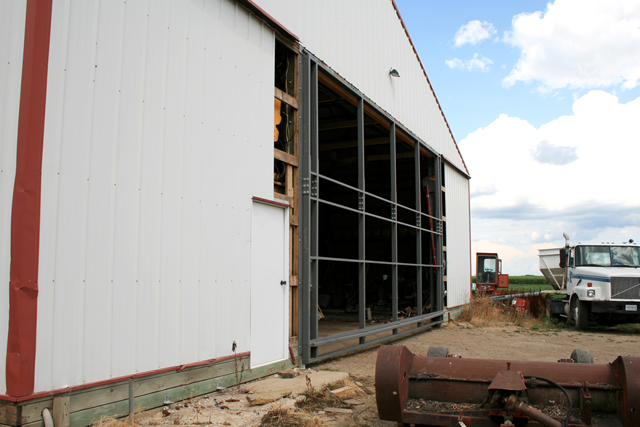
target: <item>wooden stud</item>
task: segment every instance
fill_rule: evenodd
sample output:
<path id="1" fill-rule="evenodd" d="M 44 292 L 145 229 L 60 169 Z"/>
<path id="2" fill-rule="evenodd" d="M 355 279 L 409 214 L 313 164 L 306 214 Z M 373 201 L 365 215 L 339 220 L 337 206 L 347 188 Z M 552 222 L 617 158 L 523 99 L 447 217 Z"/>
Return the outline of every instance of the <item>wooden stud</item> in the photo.
<path id="1" fill-rule="evenodd" d="M 276 148 L 274 148 L 274 158 L 292 166 L 298 167 L 299 161 L 297 157 L 291 154 L 285 152 Z"/>
<path id="2" fill-rule="evenodd" d="M 298 108 L 298 103 L 297 99 L 281 90 L 280 88 L 274 87 L 275 91 L 275 97 L 284 103 L 291 106 L 292 107 L 297 110 Z"/>
<path id="3" fill-rule="evenodd" d="M 50 396 L 44 400 L 37 400 L 33 402 L 27 402 L 25 405 L 21 406 L 20 424 L 26 424 L 42 420 L 41 412 L 46 408 L 53 410 L 53 398 Z"/>
<path id="4" fill-rule="evenodd" d="M 57 396 L 53 398 L 53 411 L 52 415 L 53 421 L 55 427 L 69 427 L 69 423 L 70 395 L 65 395 L 63 396 Z"/>
<path id="5" fill-rule="evenodd" d="M 19 417 L 18 412 L 18 406 L 9 402 L 8 404 L 4 404 L 0 405 L 0 424 L 5 425 L 14 425 L 12 426 L 18 425 Z"/>
<path id="6" fill-rule="evenodd" d="M 129 388 L 127 383 L 117 383 L 106 387 L 92 388 L 87 391 L 83 391 L 73 395 L 69 403 L 69 412 L 74 412 L 85 409 L 99 406 L 128 398 L 129 392 Z"/>
<path id="7" fill-rule="evenodd" d="M 283 200 L 289 202 L 291 205 L 293 202 L 293 197 L 278 193 L 274 193 L 274 197 L 277 199 Z"/>

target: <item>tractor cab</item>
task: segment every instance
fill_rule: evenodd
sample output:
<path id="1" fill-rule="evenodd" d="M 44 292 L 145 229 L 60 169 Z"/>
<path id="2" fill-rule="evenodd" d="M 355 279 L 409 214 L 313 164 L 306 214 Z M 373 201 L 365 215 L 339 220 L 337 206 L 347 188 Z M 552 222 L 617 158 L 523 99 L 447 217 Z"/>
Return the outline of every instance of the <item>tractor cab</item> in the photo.
<path id="1" fill-rule="evenodd" d="M 498 253 L 476 253 L 476 286 L 477 290 L 499 294 L 501 293 L 500 289 L 507 289 L 509 285 L 509 274 L 502 274 L 502 260 L 498 258 Z"/>

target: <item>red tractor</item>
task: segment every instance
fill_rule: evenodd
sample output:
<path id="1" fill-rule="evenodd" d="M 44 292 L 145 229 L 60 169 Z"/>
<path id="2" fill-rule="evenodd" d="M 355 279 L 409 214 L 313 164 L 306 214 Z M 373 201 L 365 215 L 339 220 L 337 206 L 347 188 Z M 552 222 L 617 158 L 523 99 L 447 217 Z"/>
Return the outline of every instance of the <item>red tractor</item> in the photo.
<path id="1" fill-rule="evenodd" d="M 502 260 L 498 258 L 498 253 L 476 253 L 476 290 L 493 294 L 498 295 L 502 294 L 501 289 L 508 290 L 509 282 L 509 274 L 502 274 Z"/>

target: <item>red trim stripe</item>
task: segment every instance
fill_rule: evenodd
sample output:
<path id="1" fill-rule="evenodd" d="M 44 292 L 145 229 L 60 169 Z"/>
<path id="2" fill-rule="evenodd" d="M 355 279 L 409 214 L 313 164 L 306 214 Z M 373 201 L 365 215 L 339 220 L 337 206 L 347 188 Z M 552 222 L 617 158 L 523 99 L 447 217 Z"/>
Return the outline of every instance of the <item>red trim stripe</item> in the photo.
<path id="1" fill-rule="evenodd" d="M 38 277 L 41 177 L 50 32 L 51 22 L 52 0 L 27 0 L 25 34 L 17 144 L 16 173 L 13 196 L 11 227 L 11 250 L 9 307 L 9 323 L 6 364 L 6 389 L 8 395 L 18 397 L 33 393 L 35 368 Z"/>
<path id="2" fill-rule="evenodd" d="M 252 200 L 266 204 L 283 207 L 289 208 L 291 205 L 287 203 L 280 202 L 267 199 L 255 196 L 254 197 L 253 195 Z"/>

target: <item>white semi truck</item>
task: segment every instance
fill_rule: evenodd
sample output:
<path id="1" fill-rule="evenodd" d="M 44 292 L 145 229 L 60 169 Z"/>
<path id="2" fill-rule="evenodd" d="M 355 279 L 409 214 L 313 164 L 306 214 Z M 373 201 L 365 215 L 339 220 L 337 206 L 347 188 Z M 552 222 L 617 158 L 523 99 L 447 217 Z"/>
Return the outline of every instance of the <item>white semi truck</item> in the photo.
<path id="1" fill-rule="evenodd" d="M 546 313 L 548 317 L 555 318 L 563 317 L 574 320 L 577 329 L 586 329 L 590 316 L 600 324 L 613 323 L 631 323 L 640 322 L 640 247 L 631 240 L 622 244 L 606 243 L 569 245 L 569 236 L 565 235 L 565 248 L 539 249 L 540 270 L 554 288 L 565 297 L 547 299 Z"/>

